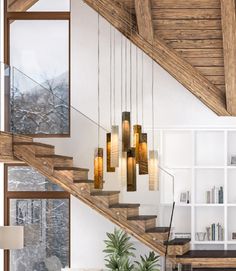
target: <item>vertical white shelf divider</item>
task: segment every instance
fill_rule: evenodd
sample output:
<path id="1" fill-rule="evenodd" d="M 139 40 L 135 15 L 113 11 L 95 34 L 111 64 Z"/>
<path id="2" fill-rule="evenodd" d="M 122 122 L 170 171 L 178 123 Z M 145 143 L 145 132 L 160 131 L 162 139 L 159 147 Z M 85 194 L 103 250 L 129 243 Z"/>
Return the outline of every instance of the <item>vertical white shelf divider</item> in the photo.
<path id="1" fill-rule="evenodd" d="M 195 170 L 194 166 L 196 163 L 196 133 L 193 129 L 191 132 L 192 142 L 192 158 L 191 165 L 192 163 L 191 172 L 191 210 L 191 241 L 192 239 L 191 248 L 194 249 L 195 249 L 194 240 L 195 242 L 195 186 L 196 188 L 195 181 Z"/>
<path id="2" fill-rule="evenodd" d="M 227 206 L 228 198 L 227 194 L 228 190 L 228 181 L 227 183 L 228 175 L 227 169 L 228 165 L 228 131 L 226 130 L 224 130 L 224 189 L 223 201 L 224 207 L 224 249 L 227 250 L 228 248 L 228 241 L 227 243 L 228 237 L 228 213 Z"/>
<path id="3" fill-rule="evenodd" d="M 227 250 L 228 246 L 228 241 L 227 243 L 228 237 L 228 211 L 227 207 L 228 199 L 228 192 L 227 194 L 228 188 L 228 173 L 227 169 L 228 163 L 228 132 L 226 131 L 224 131 L 224 197 L 224 219 L 224 249 Z"/>

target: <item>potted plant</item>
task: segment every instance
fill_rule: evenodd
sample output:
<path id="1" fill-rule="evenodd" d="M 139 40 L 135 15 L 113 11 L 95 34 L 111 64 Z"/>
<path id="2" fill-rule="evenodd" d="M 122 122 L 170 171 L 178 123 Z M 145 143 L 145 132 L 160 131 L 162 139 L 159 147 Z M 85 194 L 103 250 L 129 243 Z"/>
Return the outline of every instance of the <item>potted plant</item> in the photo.
<path id="1" fill-rule="evenodd" d="M 114 271 L 159 271 L 159 257 L 154 252 L 150 252 L 148 256 L 140 256 L 140 261 L 133 261 L 135 257 L 134 253 L 135 249 L 133 245 L 130 241 L 130 237 L 126 233 L 121 230 L 115 229 L 113 233 L 107 233 L 108 239 L 104 241 L 106 246 L 103 252 L 106 253 L 105 258 L 106 266 L 109 270 Z"/>

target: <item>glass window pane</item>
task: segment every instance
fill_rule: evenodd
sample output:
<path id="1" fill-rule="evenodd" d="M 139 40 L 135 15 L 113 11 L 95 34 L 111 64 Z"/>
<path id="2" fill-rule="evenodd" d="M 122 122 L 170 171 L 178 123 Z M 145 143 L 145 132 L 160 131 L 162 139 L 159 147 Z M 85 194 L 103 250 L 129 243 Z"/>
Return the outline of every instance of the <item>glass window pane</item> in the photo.
<path id="1" fill-rule="evenodd" d="M 19 191 L 17 192 L 24 191 L 63 191 L 60 187 L 46 179 L 45 177 L 38 172 L 32 168 L 27 166 L 9 166 L 8 169 L 8 191 Z"/>
<path id="2" fill-rule="evenodd" d="M 52 11 L 50 12 L 56 11 L 60 12 L 61 11 L 70 11 L 70 0 L 8 0 L 8 11 L 11 12 L 17 12 L 32 11 L 30 12 L 36 11 L 40 12 L 41 11 Z"/>
<path id="3" fill-rule="evenodd" d="M 20 250 L 12 250 L 10 253 L 10 271 L 47 271 L 52 270 L 59 271 L 63 268 L 69 265 L 69 199 L 11 199 L 10 202 L 10 225 L 19 225 L 24 226 L 24 249 Z"/>
<path id="4" fill-rule="evenodd" d="M 69 22 L 66 20 L 36 20 L 18 21 L 16 20 L 10 24 L 10 62 L 13 67 L 12 76 L 11 102 L 12 106 L 11 111 L 11 129 L 13 132 L 27 134 L 69 134 L 69 33 Z"/>

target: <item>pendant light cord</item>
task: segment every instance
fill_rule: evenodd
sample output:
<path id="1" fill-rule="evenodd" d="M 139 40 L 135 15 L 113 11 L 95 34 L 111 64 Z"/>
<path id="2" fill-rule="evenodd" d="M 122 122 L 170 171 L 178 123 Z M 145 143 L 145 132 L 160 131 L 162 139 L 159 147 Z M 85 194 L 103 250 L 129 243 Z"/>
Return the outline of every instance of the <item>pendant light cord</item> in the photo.
<path id="1" fill-rule="evenodd" d="M 98 39 L 98 53 L 97 51 L 98 55 L 98 149 L 100 145 L 100 19 L 99 8 L 98 10 L 98 27 L 97 31 Z"/>
<path id="2" fill-rule="evenodd" d="M 121 40 L 120 39 L 121 45 L 120 43 L 121 49 L 121 53 L 120 51 L 121 55 L 121 72 L 120 70 L 121 74 L 121 113 L 122 115 L 123 105 L 123 36 L 124 35 L 120 34 Z"/>
<path id="3" fill-rule="evenodd" d="M 138 48 L 136 45 L 136 124 L 138 124 L 138 87 L 139 89 L 138 80 L 138 70 L 139 72 L 138 67 Z"/>
<path id="4" fill-rule="evenodd" d="M 127 111 L 127 95 L 128 87 L 127 72 L 127 37 L 125 40 L 125 111 Z"/>
<path id="5" fill-rule="evenodd" d="M 130 39 L 130 117 L 131 115 L 130 119 L 130 123 L 132 123 L 132 43 Z M 130 10 L 130 36 L 132 36 L 132 20 L 131 7 Z"/>
<path id="6" fill-rule="evenodd" d="M 114 108 L 113 117 L 113 122 L 114 126 L 116 123 L 116 102 L 115 100 L 116 96 L 115 98 L 116 88 L 116 33 L 114 27 L 113 29 L 113 104 Z"/>
<path id="7" fill-rule="evenodd" d="M 152 137 L 153 151 L 154 149 L 154 61 L 152 57 Z"/>
<path id="8" fill-rule="evenodd" d="M 142 102 L 141 100 L 142 106 L 142 128 L 144 125 L 144 54 L 142 51 Z"/>
<path id="9" fill-rule="evenodd" d="M 112 125 L 112 27 L 110 23 L 110 128 Z"/>

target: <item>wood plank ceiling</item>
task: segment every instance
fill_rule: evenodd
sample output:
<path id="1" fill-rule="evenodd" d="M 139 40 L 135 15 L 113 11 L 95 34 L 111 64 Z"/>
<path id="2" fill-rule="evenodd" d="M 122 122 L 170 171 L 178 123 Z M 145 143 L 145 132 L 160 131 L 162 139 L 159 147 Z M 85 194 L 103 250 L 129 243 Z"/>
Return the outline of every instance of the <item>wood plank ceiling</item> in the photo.
<path id="1" fill-rule="evenodd" d="M 236 29 L 235 6 L 234 0 L 126 0 L 84 0 L 84 2 L 98 12 L 108 21 L 136 45 L 152 58 L 207 106 L 217 114 L 223 116 L 236 115 L 236 61 L 235 57 L 236 53 Z M 20 2 L 24 0 L 11 0 L 10 1 Z M 29 1 L 33 2 L 35 0 L 25 0 L 25 3 Z M 230 30 L 227 25 L 231 25 Z M 133 31 L 129 31 L 132 27 Z M 132 11 L 133 16 L 130 15 Z"/>
<path id="2" fill-rule="evenodd" d="M 156 0 L 152 0 L 152 13 L 153 25 L 155 36 L 165 41 L 169 46 L 177 51 L 185 60 L 191 64 L 223 92 L 225 92 L 225 82 L 224 67 L 223 50 L 220 0 Z M 120 0 L 129 8 L 131 8 L 133 13 L 135 14 L 134 0 Z"/>

